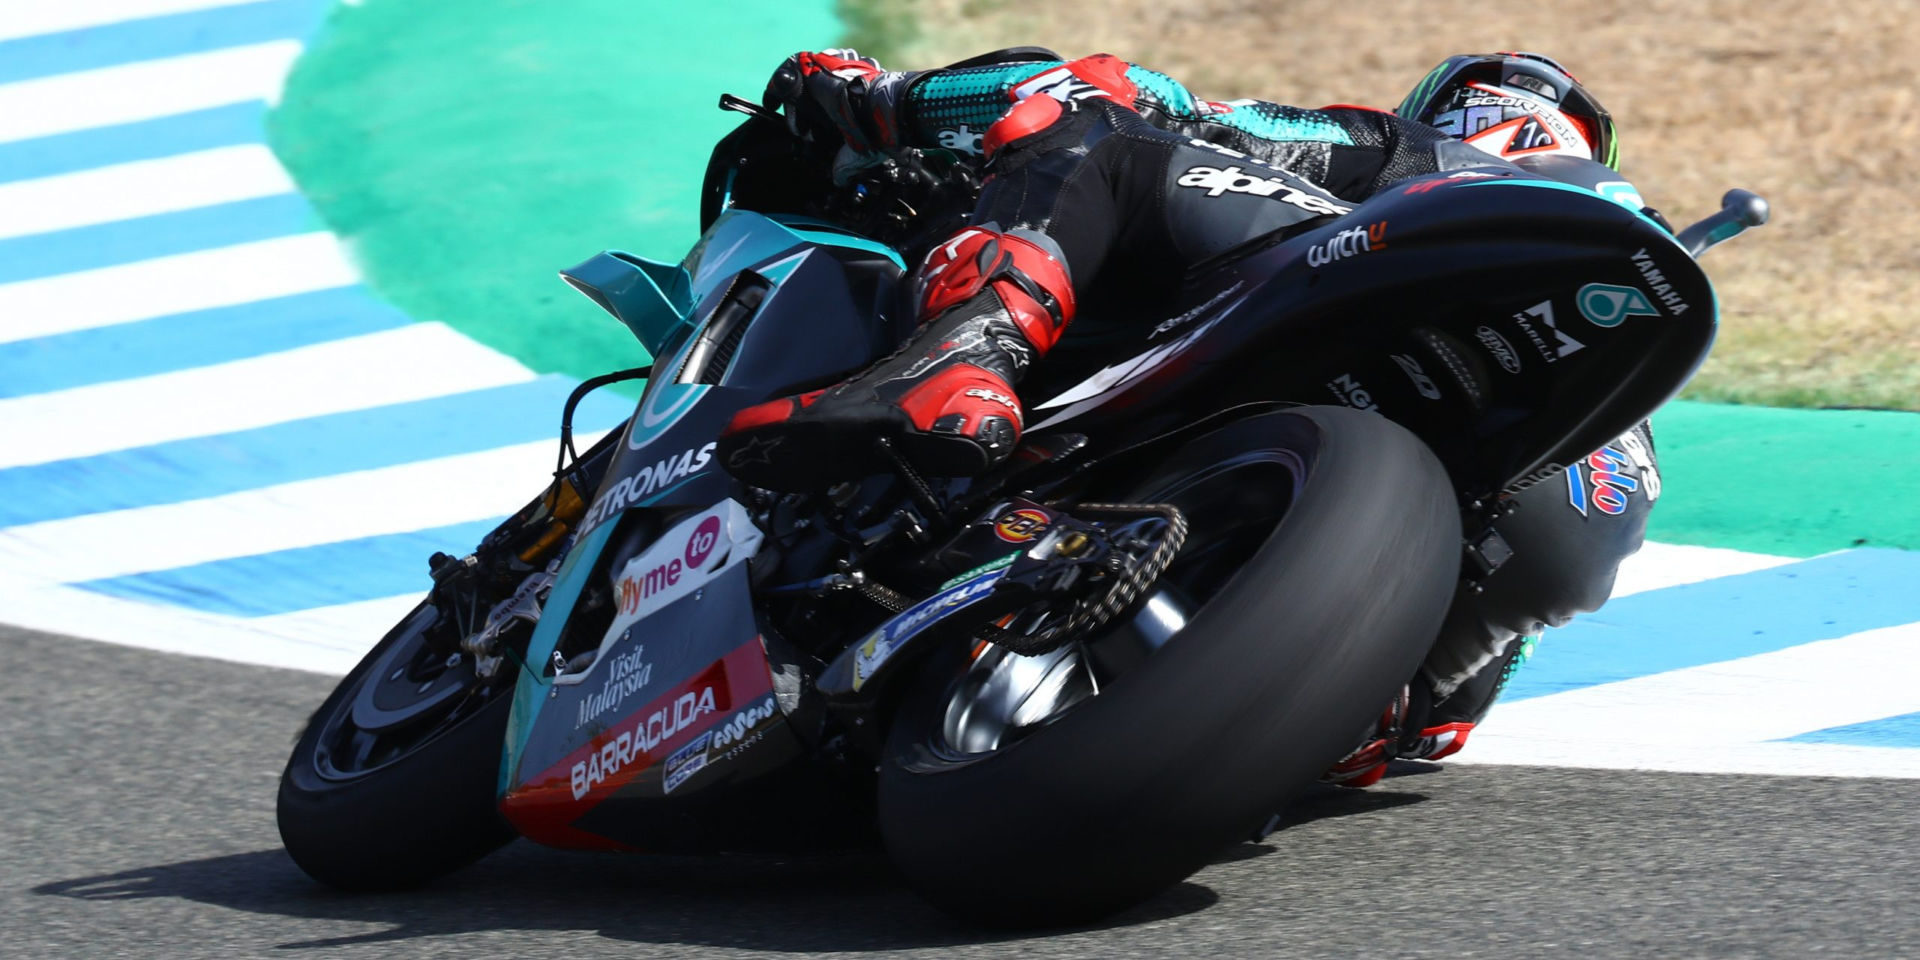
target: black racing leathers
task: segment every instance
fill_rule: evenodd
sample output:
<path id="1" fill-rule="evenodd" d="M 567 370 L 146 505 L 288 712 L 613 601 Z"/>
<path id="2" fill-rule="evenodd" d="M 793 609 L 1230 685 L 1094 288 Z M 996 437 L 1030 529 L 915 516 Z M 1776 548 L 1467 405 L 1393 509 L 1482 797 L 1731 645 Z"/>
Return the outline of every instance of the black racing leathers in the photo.
<path id="1" fill-rule="evenodd" d="M 1023 62 L 889 77 L 898 142 L 985 155 L 988 180 L 969 222 L 994 229 L 1035 231 L 1049 236 L 1062 254 L 1080 308 L 1047 365 L 1071 369 L 1073 354 L 1100 356 L 1110 344 L 1138 341 L 1137 323 L 1173 303 L 1186 270 L 1252 239 L 1346 213 L 1353 204 L 1404 178 L 1459 168 L 1505 164 L 1432 128 L 1379 111 L 1349 106 L 1311 110 L 1255 101 L 1201 102 L 1169 78 L 1104 56 L 1071 62 Z M 1519 649 L 1515 639 L 1598 607 L 1608 597 L 1619 561 L 1639 548 L 1658 480 L 1644 426 L 1620 442 L 1645 453 L 1621 473 L 1641 486 L 1619 512 L 1577 508 L 1563 484 L 1543 481 L 1519 496 L 1522 508 L 1497 524 L 1517 559 L 1488 578 L 1484 593 L 1463 590 L 1424 669 L 1436 720 L 1478 720 L 1496 693 L 1502 670 Z M 1578 465 L 1564 481 L 1581 484 Z"/>

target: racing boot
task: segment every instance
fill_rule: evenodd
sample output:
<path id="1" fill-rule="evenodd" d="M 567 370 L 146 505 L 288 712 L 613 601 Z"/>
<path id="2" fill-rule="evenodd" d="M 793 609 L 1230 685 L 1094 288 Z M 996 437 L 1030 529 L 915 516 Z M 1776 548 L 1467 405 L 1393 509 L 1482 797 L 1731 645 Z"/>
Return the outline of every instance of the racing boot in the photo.
<path id="1" fill-rule="evenodd" d="M 1322 782 L 1357 788 L 1371 786 L 1384 778 L 1389 762 L 1395 759 L 1438 760 L 1453 755 L 1465 746 L 1474 723 L 1466 721 L 1431 722 L 1443 718 L 1435 716 L 1431 695 L 1422 680 L 1403 689 L 1386 707 L 1371 734 L 1353 751 L 1339 761 L 1322 776 Z"/>
<path id="2" fill-rule="evenodd" d="M 929 476 L 976 475 L 1003 461 L 1019 443 L 1024 413 L 1014 389 L 1028 366 L 1051 349 L 1073 315 L 1073 295 L 1063 260 L 1050 237 L 1028 230 L 1001 231 L 989 224 L 966 228 L 930 252 L 917 277 L 922 325 L 901 349 L 848 380 L 825 389 L 759 404 L 736 413 L 721 435 L 716 453 L 724 467 L 747 484 L 773 490 L 808 492 L 890 469 L 889 459 L 876 441 L 885 438 L 909 465 Z"/>

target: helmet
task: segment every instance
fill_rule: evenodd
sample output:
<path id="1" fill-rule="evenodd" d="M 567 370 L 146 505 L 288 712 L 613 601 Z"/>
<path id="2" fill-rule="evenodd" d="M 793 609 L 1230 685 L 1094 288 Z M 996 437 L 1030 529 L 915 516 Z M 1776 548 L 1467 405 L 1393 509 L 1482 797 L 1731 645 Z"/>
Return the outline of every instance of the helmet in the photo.
<path id="1" fill-rule="evenodd" d="M 1618 169 L 1616 133 L 1609 113 L 1557 62 L 1543 55 L 1523 52 L 1450 56 L 1426 75 L 1395 111 L 1399 116 L 1425 123 L 1490 154 L 1508 159 L 1530 155 L 1567 154 L 1585 157 Z"/>

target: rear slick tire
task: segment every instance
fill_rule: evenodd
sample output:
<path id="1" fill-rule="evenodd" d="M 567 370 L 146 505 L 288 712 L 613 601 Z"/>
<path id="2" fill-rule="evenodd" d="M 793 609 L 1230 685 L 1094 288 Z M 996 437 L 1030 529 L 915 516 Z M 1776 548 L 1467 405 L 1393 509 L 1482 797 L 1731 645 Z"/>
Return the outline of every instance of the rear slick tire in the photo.
<path id="1" fill-rule="evenodd" d="M 1287 463 L 1296 483 L 1289 506 L 1267 537 L 1164 647 L 1100 692 L 1070 708 L 1046 726 L 995 752 L 962 756 L 942 746 L 941 718 L 955 673 L 954 658 L 937 658 L 896 714 L 883 759 L 879 788 L 879 820 L 890 855 L 916 889 L 939 908 L 969 921 L 1005 927 L 1082 923 L 1141 902 L 1203 867 L 1217 851 L 1252 834 L 1289 795 L 1312 782 L 1348 749 L 1419 666 L 1448 608 L 1459 575 L 1460 521 L 1451 483 L 1433 453 L 1411 433 L 1380 416 L 1336 407 L 1299 407 L 1247 417 L 1191 440 L 1167 457 L 1158 475 L 1136 487 L 1143 501 L 1203 489 L 1201 478 L 1255 458 Z"/>

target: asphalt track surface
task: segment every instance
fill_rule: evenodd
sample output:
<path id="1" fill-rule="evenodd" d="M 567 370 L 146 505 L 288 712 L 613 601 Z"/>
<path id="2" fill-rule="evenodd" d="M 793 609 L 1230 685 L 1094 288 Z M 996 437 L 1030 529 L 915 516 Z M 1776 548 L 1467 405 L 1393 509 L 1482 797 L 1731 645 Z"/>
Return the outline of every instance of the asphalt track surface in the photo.
<path id="1" fill-rule="evenodd" d="M 801 860 L 646 858 L 569 854 L 517 843 L 435 888 L 399 895 L 352 897 L 328 892 L 305 878 L 280 850 L 272 816 L 275 783 L 294 735 L 334 678 L 151 652 L 1 628 L 7 709 L 0 713 L 0 803 L 7 837 L 0 858 L 0 957 L 720 956 L 938 951 L 943 956 L 1129 957 L 1202 955 L 1280 957 L 1920 957 L 1920 782 L 1463 767 L 1392 778 L 1373 790 L 1319 792 L 1292 808 L 1287 826 L 1262 844 L 1243 844 L 1173 891 L 1101 927 L 1014 934 L 976 931 L 950 921 L 901 888 L 877 855 Z"/>

